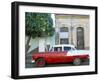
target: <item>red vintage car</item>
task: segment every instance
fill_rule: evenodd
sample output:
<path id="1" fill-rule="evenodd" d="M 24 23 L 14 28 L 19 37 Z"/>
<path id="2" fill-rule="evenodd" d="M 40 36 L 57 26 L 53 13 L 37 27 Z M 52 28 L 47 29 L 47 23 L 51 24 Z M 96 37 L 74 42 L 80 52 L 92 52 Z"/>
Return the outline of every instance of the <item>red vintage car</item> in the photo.
<path id="1" fill-rule="evenodd" d="M 76 48 L 72 45 L 56 45 L 54 46 L 53 46 L 51 50 L 49 51 L 51 52 L 46 52 L 36 53 L 32 55 L 32 62 L 35 62 L 35 65 L 38 67 L 42 67 L 46 65 L 46 64 L 57 63 L 68 63 L 73 62 L 74 65 L 80 65 L 83 59 L 84 60 L 89 58 L 89 52 L 88 52 L 85 50 L 76 50 Z"/>

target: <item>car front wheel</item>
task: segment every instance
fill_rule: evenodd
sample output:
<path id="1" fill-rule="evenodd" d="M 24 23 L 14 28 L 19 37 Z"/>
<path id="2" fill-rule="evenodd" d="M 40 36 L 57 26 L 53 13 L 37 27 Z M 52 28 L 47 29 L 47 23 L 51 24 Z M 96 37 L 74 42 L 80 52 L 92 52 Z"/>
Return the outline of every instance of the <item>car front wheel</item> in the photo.
<path id="1" fill-rule="evenodd" d="M 43 58 L 39 58 L 35 61 L 35 65 L 38 67 L 42 67 L 45 66 L 46 63 L 44 59 Z"/>
<path id="2" fill-rule="evenodd" d="M 75 58 L 73 62 L 74 65 L 80 65 L 81 63 L 81 59 L 79 58 Z"/>

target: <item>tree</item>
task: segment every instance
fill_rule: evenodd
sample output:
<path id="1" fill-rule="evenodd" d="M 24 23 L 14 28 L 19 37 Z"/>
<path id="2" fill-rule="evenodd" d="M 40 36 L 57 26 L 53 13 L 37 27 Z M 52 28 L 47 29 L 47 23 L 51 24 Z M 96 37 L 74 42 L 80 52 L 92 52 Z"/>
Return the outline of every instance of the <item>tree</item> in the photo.
<path id="1" fill-rule="evenodd" d="M 32 38 L 39 37 L 43 37 L 52 36 L 54 34 L 53 21 L 51 17 L 51 14 L 47 13 L 38 13 L 26 12 L 25 15 L 25 33 L 27 37 L 28 35 L 28 39 L 27 42 L 25 46 L 26 54 L 28 52 L 29 48 L 30 48 L 29 43 L 31 39 Z"/>

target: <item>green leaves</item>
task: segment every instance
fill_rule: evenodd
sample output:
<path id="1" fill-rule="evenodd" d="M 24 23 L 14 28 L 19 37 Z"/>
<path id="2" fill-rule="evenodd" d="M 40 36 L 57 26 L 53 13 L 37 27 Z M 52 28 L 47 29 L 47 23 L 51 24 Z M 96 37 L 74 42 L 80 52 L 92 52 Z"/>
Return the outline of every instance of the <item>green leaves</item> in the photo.
<path id="1" fill-rule="evenodd" d="M 26 30 L 25 28 L 26 34 L 26 35 L 31 36 L 34 38 L 37 37 L 50 36 L 52 36 L 54 34 L 53 21 L 51 17 L 51 14 L 45 13 L 36 13 L 26 12 L 25 15 L 25 24 Z"/>

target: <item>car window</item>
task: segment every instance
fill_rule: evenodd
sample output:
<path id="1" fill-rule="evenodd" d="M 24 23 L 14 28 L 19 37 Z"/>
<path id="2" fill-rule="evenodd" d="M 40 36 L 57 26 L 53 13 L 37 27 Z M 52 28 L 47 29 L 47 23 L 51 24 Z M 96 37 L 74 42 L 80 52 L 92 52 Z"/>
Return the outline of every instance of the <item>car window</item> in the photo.
<path id="1" fill-rule="evenodd" d="M 62 51 L 62 48 L 60 47 L 54 47 L 54 51 L 58 51 L 58 52 Z"/>
<path id="2" fill-rule="evenodd" d="M 71 50 L 71 47 L 64 47 L 64 51 L 68 51 Z"/>

